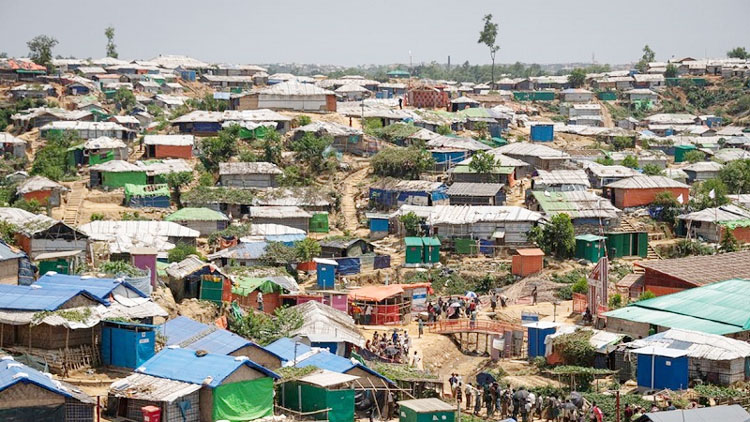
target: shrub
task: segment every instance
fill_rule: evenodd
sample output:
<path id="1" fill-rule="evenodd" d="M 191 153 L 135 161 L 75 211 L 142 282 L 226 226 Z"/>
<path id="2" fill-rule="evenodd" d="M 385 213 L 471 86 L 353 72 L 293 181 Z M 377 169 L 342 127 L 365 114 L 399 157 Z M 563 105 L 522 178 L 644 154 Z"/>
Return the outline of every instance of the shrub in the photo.
<path id="1" fill-rule="evenodd" d="M 388 148 L 380 151 L 372 158 L 371 164 L 375 173 L 381 176 L 414 179 L 418 179 L 420 175 L 434 165 L 434 161 L 430 153 L 422 149 L 414 147 L 404 149 L 400 148 Z"/>
<path id="2" fill-rule="evenodd" d="M 169 263 L 175 262 L 179 262 L 185 259 L 190 255 L 195 255 L 202 259 L 204 259 L 195 246 L 180 242 L 176 244 L 174 248 L 168 251 L 168 255 L 167 258 Z"/>

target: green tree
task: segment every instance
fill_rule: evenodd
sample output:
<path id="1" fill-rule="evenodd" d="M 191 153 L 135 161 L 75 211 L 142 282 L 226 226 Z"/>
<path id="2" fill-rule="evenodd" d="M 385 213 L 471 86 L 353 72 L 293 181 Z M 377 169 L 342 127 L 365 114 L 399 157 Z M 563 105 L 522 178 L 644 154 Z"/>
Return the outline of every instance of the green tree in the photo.
<path id="1" fill-rule="evenodd" d="M 386 148 L 381 150 L 372 158 L 371 163 L 374 173 L 381 176 L 414 179 L 418 179 L 420 174 L 434 166 L 434 160 L 429 152 L 415 146 L 407 148 Z"/>
<path id="2" fill-rule="evenodd" d="M 218 132 L 217 136 L 206 138 L 202 140 L 200 145 L 201 149 L 200 159 L 206 170 L 211 171 L 217 170 L 220 162 L 227 162 L 230 158 L 238 153 L 238 148 L 239 126 L 233 125 Z"/>
<path id="3" fill-rule="evenodd" d="M 676 217 L 682 212 L 683 205 L 679 203 L 673 194 L 668 191 L 657 193 L 650 207 L 655 210 L 660 210 L 658 213 L 658 219 L 674 226 Z"/>
<path id="4" fill-rule="evenodd" d="M 472 157 L 469 166 L 470 169 L 479 174 L 488 174 L 492 172 L 495 168 L 497 164 L 495 157 L 491 154 L 487 152 L 483 151 L 477 151 Z"/>
<path id="5" fill-rule="evenodd" d="M 254 341 L 262 346 L 267 345 L 283 337 L 290 337 L 292 332 L 300 328 L 304 322 L 302 314 L 297 309 L 286 307 L 276 308 L 272 316 L 262 312 L 248 312 L 242 317 L 229 319 L 229 327 L 231 331 L 243 337 L 250 339 Z"/>
<path id="6" fill-rule="evenodd" d="M 635 169 L 639 167 L 639 165 L 638 161 L 636 157 L 632 155 L 628 155 L 622 160 L 621 164 L 626 167 L 630 168 Z"/>
<path id="7" fill-rule="evenodd" d="M 0 238 L 7 244 L 11 245 L 15 245 L 15 234 L 20 230 L 15 224 L 8 222 L 4 220 L 0 220 Z"/>
<path id="8" fill-rule="evenodd" d="M 399 221 L 404 225 L 404 227 L 407 236 L 420 236 L 422 233 L 421 222 L 421 218 L 413 212 L 409 212 L 399 217 Z"/>
<path id="9" fill-rule="evenodd" d="M 641 58 L 635 66 L 638 71 L 642 73 L 646 72 L 648 68 L 648 63 L 653 62 L 655 58 L 655 54 L 653 50 L 646 44 L 643 49 L 643 54 Z"/>
<path id="10" fill-rule="evenodd" d="M 697 210 L 703 210 L 703 209 L 716 207 L 728 204 L 730 201 L 727 196 L 728 190 L 725 184 L 719 179 L 713 178 L 702 182 L 693 186 L 694 193 L 692 194 L 691 205 Z"/>
<path id="11" fill-rule="evenodd" d="M 654 176 L 662 175 L 664 174 L 664 170 L 658 166 L 654 164 L 648 164 L 644 165 L 642 170 L 645 175 Z"/>
<path id="12" fill-rule="evenodd" d="M 267 245 L 263 255 L 259 259 L 267 265 L 274 266 L 282 265 L 281 266 L 288 265 L 298 261 L 297 251 L 294 247 L 288 246 L 281 242 L 269 242 Z"/>
<path id="13" fill-rule="evenodd" d="M 296 243 L 295 248 L 297 258 L 302 262 L 309 262 L 314 258 L 320 255 L 322 249 L 320 244 L 314 239 L 307 237 L 301 241 Z"/>
<path id="14" fill-rule="evenodd" d="M 310 117 L 306 115 L 300 115 L 295 118 L 298 127 L 309 125 L 312 121 Z"/>
<path id="15" fill-rule="evenodd" d="M 684 154 L 684 161 L 686 161 L 690 163 L 694 163 L 702 161 L 705 159 L 705 154 L 703 151 L 695 150 L 690 150 Z"/>
<path id="16" fill-rule="evenodd" d="M 486 45 L 489 48 L 492 65 L 491 66 L 491 87 L 494 87 L 495 77 L 495 62 L 496 54 L 500 47 L 496 43 L 498 32 L 498 24 L 492 22 L 493 14 L 488 14 L 484 16 L 484 22 L 482 30 L 481 29 L 477 43 Z"/>
<path id="17" fill-rule="evenodd" d="M 574 293 L 584 294 L 588 293 L 588 282 L 586 278 L 582 277 L 577 280 L 577 281 L 573 283 L 571 287 L 571 291 Z"/>
<path id="18" fill-rule="evenodd" d="M 568 81 L 573 88 L 578 88 L 584 85 L 586 80 L 586 70 L 581 68 L 574 68 L 568 76 Z"/>
<path id="19" fill-rule="evenodd" d="M 32 163 L 31 172 L 32 175 L 41 175 L 55 181 L 59 181 L 64 176 L 71 173 L 72 169 L 67 158 L 67 149 L 80 141 L 74 135 L 67 133 L 49 133 L 46 142 L 36 153 Z"/>
<path id="20" fill-rule="evenodd" d="M 281 136 L 277 131 L 268 132 L 262 142 L 262 146 L 264 154 L 264 161 L 276 164 L 280 164 L 281 162 L 283 149 L 282 145 Z"/>
<path id="21" fill-rule="evenodd" d="M 750 56 L 747 51 L 745 47 L 736 47 L 731 50 L 727 52 L 727 57 L 732 58 L 736 58 L 745 60 L 746 59 L 750 58 Z"/>
<path id="22" fill-rule="evenodd" d="M 39 35 L 27 42 L 27 46 L 29 49 L 29 56 L 34 63 L 46 67 L 49 73 L 53 71 L 52 59 L 53 57 L 52 50 L 58 43 L 56 38 L 45 35 Z"/>
<path id="23" fill-rule="evenodd" d="M 27 200 L 21 197 L 12 203 L 12 207 L 21 209 L 35 214 L 39 213 L 43 211 L 43 207 L 37 199 L 33 199 Z"/>
<path id="24" fill-rule="evenodd" d="M 634 140 L 632 137 L 624 136 L 618 136 L 613 139 L 612 145 L 614 146 L 615 150 L 619 151 L 630 148 L 634 148 Z"/>
<path id="25" fill-rule="evenodd" d="M 678 73 L 678 69 L 677 68 L 674 64 L 670 63 L 669 63 L 666 68 L 664 75 L 667 78 L 673 78 L 677 77 Z"/>
<path id="26" fill-rule="evenodd" d="M 488 126 L 486 122 L 481 121 L 476 123 L 475 122 L 474 128 L 477 132 L 477 135 L 479 139 L 487 139 L 488 137 Z"/>
<path id="27" fill-rule="evenodd" d="M 122 110 L 129 111 L 136 105 L 136 99 L 134 93 L 130 90 L 124 87 L 117 89 L 113 97 L 113 100 L 117 107 Z"/>
<path id="28" fill-rule="evenodd" d="M 725 228 L 724 233 L 721 239 L 719 249 L 721 253 L 734 252 L 739 251 L 740 247 L 739 242 L 733 234 L 731 229 Z"/>
<path id="29" fill-rule="evenodd" d="M 598 158 L 594 161 L 598 164 L 603 165 L 610 166 L 615 164 L 613 159 L 612 158 L 607 156 L 608 157 Z"/>
<path id="30" fill-rule="evenodd" d="M 448 125 L 441 125 L 437 127 L 436 132 L 437 133 L 441 135 L 449 135 L 453 133 L 453 132 L 450 126 Z"/>
<path id="31" fill-rule="evenodd" d="M 324 152 L 333 142 L 333 138 L 329 136 L 316 136 L 315 134 L 307 132 L 300 138 L 292 143 L 292 150 L 296 152 L 296 157 L 301 161 L 307 164 L 313 172 L 320 172 L 323 168 L 323 164 L 325 159 Z"/>
<path id="32" fill-rule="evenodd" d="M 118 58 L 118 54 L 116 50 L 116 45 L 114 42 L 115 28 L 109 25 L 105 30 L 105 35 L 107 39 L 106 50 L 106 57 Z"/>
<path id="33" fill-rule="evenodd" d="M 738 194 L 750 192 L 750 160 L 738 160 L 727 163 L 719 172 L 719 177 L 727 187 L 729 192 Z"/>
<path id="34" fill-rule="evenodd" d="M 623 301 L 622 297 L 619 293 L 613 295 L 609 297 L 608 302 L 608 306 L 610 310 L 618 309 L 618 308 L 622 307 L 623 303 Z"/>
<path id="35" fill-rule="evenodd" d="M 648 290 L 646 290 L 638 297 L 637 301 L 649 300 L 650 299 L 656 298 L 656 296 L 652 291 Z"/>
<path id="36" fill-rule="evenodd" d="M 189 184 L 193 181 L 194 176 L 193 172 L 185 171 L 183 172 L 177 172 L 167 173 L 164 177 L 167 184 L 171 190 L 173 198 L 178 208 L 182 208 L 181 195 L 183 187 Z"/>
<path id="37" fill-rule="evenodd" d="M 537 243 L 544 251 L 546 255 L 553 255 L 559 259 L 566 259 L 573 255 L 575 244 L 575 237 L 574 228 L 570 218 L 567 214 L 561 213 L 553 216 L 547 224 L 542 227 L 540 238 L 537 238 Z"/>
<path id="38" fill-rule="evenodd" d="M 202 259 L 204 259 L 195 246 L 182 242 L 178 242 L 173 249 L 170 249 L 167 256 L 168 262 L 180 262 L 186 258 L 191 255 L 195 255 Z"/>

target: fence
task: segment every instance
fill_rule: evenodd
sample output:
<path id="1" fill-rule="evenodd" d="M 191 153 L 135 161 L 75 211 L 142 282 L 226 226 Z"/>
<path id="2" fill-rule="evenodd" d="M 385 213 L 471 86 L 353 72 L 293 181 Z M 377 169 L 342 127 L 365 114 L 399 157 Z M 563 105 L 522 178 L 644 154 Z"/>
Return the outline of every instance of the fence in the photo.
<path id="1" fill-rule="evenodd" d="M 464 332 L 480 332 L 504 334 L 508 330 L 523 330 L 521 326 L 490 320 L 480 320 L 472 321 L 468 319 L 455 319 L 453 320 L 441 320 L 429 325 L 429 330 L 434 333 L 442 334 L 446 334 Z"/>
<path id="2" fill-rule="evenodd" d="M 581 313 L 585 312 L 588 302 L 587 296 L 585 294 L 577 293 L 573 293 L 573 313 Z"/>

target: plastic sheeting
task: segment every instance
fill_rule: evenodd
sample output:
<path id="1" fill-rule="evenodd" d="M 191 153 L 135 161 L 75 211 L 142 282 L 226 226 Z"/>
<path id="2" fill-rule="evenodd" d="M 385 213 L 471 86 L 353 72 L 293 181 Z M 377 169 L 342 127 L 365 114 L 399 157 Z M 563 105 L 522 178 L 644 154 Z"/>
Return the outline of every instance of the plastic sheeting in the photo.
<path id="1" fill-rule="evenodd" d="M 0 409 L 0 420 L 7 422 L 26 422 L 30 421 L 41 422 L 57 422 L 65 420 L 64 404 L 57 406 L 48 406 L 28 407 L 5 409 Z"/>
<path id="2" fill-rule="evenodd" d="M 390 256 L 388 255 L 376 255 L 374 261 L 374 266 L 373 264 L 374 269 L 390 268 Z"/>
<path id="3" fill-rule="evenodd" d="M 337 270 L 338 274 L 343 275 L 351 275 L 360 273 L 361 269 L 360 260 L 359 258 L 340 258 L 335 260 L 339 263 Z"/>
<path id="4" fill-rule="evenodd" d="M 261 418 L 273 415 L 273 381 L 269 376 L 250 381 L 232 383 L 218 386 L 213 392 L 214 401 L 213 406 L 213 420 L 226 420 L 234 422 L 239 422 Z"/>
<path id="5" fill-rule="evenodd" d="M 375 255 L 363 255 L 359 257 L 360 263 L 360 269 L 363 271 L 372 270 L 374 269 L 374 265 Z"/>
<path id="6" fill-rule="evenodd" d="M 494 248 L 495 242 L 492 240 L 487 240 L 481 239 L 480 242 L 480 252 L 484 254 L 491 255 L 494 253 Z"/>

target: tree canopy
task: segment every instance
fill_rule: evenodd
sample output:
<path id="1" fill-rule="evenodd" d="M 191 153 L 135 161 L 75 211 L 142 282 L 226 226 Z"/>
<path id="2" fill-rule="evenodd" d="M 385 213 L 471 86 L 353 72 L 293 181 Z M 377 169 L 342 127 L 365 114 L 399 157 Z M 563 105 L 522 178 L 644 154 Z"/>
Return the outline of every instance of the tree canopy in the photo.
<path id="1" fill-rule="evenodd" d="M 469 167 L 470 169 L 479 174 L 487 174 L 492 172 L 497 165 L 495 158 L 493 155 L 484 151 L 477 151 L 472 157 Z"/>
<path id="2" fill-rule="evenodd" d="M 636 64 L 635 66 L 638 71 L 642 73 L 648 69 L 648 63 L 653 62 L 655 58 L 655 52 L 648 46 L 650 45 L 645 45 L 643 49 L 643 54 L 640 60 Z"/>
<path id="3" fill-rule="evenodd" d="M 561 213 L 551 217 L 550 222 L 541 228 L 537 226 L 533 228 L 529 235 L 529 239 L 533 241 L 548 255 L 553 255 L 559 259 L 566 259 L 572 256 L 575 248 L 575 235 L 573 225 L 569 215 Z"/>
<path id="4" fill-rule="evenodd" d="M 483 19 L 484 22 L 483 27 L 479 34 L 479 38 L 477 43 L 486 45 L 489 49 L 492 63 L 491 76 L 492 85 L 494 82 L 494 71 L 496 54 L 500 47 L 497 44 L 498 24 L 492 21 L 492 14 L 486 14 Z"/>
<path id="5" fill-rule="evenodd" d="M 750 193 L 750 160 L 738 160 L 727 163 L 719 172 L 719 178 L 726 186 L 729 192 L 733 194 Z"/>
<path id="6" fill-rule="evenodd" d="M 750 56 L 747 51 L 745 47 L 740 47 L 738 46 L 727 52 L 727 57 L 731 58 L 746 59 L 750 58 Z"/>
<path id="7" fill-rule="evenodd" d="M 573 88 L 578 88 L 584 85 L 586 78 L 586 71 L 581 68 L 574 68 L 568 76 L 568 81 Z"/>
<path id="8" fill-rule="evenodd" d="M 694 191 L 691 200 L 691 206 L 696 209 L 699 210 L 716 207 L 728 204 L 730 201 L 727 196 L 728 192 L 727 186 L 719 179 L 714 178 L 702 182 L 693 187 Z"/>
<path id="9" fill-rule="evenodd" d="M 115 28 L 109 25 L 105 30 L 105 35 L 107 39 L 106 50 L 106 57 L 118 58 L 118 54 L 116 50 L 116 45 L 114 42 Z"/>
<path id="10" fill-rule="evenodd" d="M 33 62 L 39 65 L 47 67 L 48 71 L 52 71 L 53 67 L 52 62 L 53 55 L 51 50 L 58 44 L 58 40 L 53 37 L 45 35 L 39 35 L 27 42 L 27 46 L 29 49 L 29 56 Z"/>
<path id="11" fill-rule="evenodd" d="M 418 179 L 420 175 L 434 165 L 434 160 L 428 151 L 413 146 L 405 149 L 401 148 L 387 148 L 380 151 L 372 158 L 371 163 L 375 174 L 382 176 L 413 179 Z"/>

